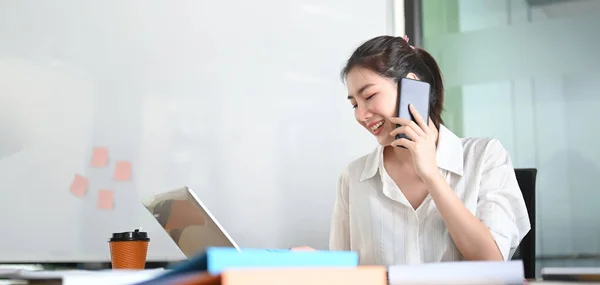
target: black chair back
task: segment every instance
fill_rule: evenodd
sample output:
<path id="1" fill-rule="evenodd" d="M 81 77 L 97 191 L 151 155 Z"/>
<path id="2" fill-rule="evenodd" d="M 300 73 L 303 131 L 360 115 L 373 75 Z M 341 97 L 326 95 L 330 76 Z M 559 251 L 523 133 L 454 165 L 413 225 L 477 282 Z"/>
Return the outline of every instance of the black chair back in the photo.
<path id="1" fill-rule="evenodd" d="M 520 188 L 522 192 L 527 209 L 531 225 L 531 229 L 522 241 L 512 257 L 513 260 L 522 260 L 524 265 L 524 270 L 525 278 L 531 279 L 535 277 L 535 265 L 536 261 L 535 252 L 536 248 L 535 244 L 536 236 L 536 223 L 535 215 L 536 211 L 535 204 L 535 195 L 536 183 L 537 169 L 533 168 L 524 168 L 522 169 L 515 169 L 516 177 Z"/>

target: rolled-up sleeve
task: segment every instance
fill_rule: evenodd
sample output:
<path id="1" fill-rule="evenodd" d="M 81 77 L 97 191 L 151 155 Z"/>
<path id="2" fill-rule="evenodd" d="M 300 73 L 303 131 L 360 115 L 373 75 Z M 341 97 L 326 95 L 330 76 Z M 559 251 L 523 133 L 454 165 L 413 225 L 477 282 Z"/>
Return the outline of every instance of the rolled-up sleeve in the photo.
<path id="1" fill-rule="evenodd" d="M 348 195 L 348 175 L 346 170 L 340 176 L 338 182 L 338 187 L 333 209 L 330 229 L 329 246 L 329 250 L 350 250 L 349 216 L 347 199 Z"/>
<path id="2" fill-rule="evenodd" d="M 529 217 L 522 193 L 518 184 L 510 156 L 498 140 L 491 140 L 487 146 L 485 153 L 482 176 L 480 182 L 480 189 L 477 206 L 476 215 L 482 223 L 488 227 L 504 259 L 509 260 L 521 241 L 531 228 Z"/>

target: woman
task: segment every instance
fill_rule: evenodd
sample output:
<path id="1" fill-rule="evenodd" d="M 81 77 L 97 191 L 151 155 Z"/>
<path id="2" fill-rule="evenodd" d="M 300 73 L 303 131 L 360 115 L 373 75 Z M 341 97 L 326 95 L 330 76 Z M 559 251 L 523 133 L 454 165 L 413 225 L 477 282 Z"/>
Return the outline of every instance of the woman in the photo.
<path id="1" fill-rule="evenodd" d="M 351 162 L 341 174 L 331 222 L 330 250 L 353 250 L 359 253 L 360 263 L 384 265 L 466 260 L 508 260 L 530 228 L 527 210 L 516 179 L 509 154 L 497 140 L 486 138 L 459 138 L 444 126 L 441 117 L 443 108 L 444 92 L 441 73 L 435 60 L 425 50 L 410 46 L 406 38 L 382 36 L 366 41 L 352 54 L 341 73 L 347 84 L 348 100 L 353 107 L 356 121 L 377 139 L 379 146 L 371 153 Z M 410 110 L 416 122 L 396 117 L 397 107 L 397 80 L 404 77 L 427 82 L 431 85 L 430 113 L 428 122 L 410 105 Z M 397 134 L 405 134 L 409 139 L 395 139 Z"/>

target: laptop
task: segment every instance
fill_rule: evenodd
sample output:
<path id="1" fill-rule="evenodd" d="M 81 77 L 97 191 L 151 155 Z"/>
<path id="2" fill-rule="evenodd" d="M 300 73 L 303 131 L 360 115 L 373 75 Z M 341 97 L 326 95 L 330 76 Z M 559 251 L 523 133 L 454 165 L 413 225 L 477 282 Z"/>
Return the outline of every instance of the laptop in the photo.
<path id="1" fill-rule="evenodd" d="M 151 196 L 141 202 L 174 241 L 187 258 L 194 256 L 210 247 L 232 247 L 240 251 L 239 247 L 197 196 L 188 186 Z"/>

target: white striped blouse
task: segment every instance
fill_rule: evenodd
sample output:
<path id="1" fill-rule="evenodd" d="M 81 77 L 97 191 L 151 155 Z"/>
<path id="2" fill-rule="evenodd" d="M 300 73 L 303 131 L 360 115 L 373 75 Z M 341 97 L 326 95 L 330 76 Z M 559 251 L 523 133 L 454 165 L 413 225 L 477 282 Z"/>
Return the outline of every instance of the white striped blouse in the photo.
<path id="1" fill-rule="evenodd" d="M 379 146 L 373 152 L 350 163 L 341 175 L 332 217 L 330 235 L 330 250 L 351 250 L 359 252 L 360 265 L 379 265 L 412 264 L 463 260 L 462 256 L 456 247 L 434 202 L 429 195 L 416 210 L 411 205 L 387 173 L 383 165 L 383 147 Z M 460 138 L 442 125 L 440 129 L 436 156 L 439 168 L 449 184 L 467 208 L 488 227 L 505 260 L 509 260 L 516 248 L 531 227 L 523 197 L 516 179 L 510 156 L 498 140 L 486 138 Z"/>

